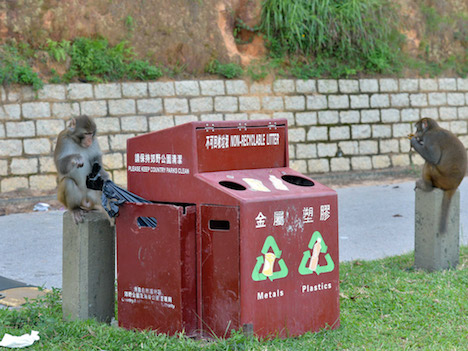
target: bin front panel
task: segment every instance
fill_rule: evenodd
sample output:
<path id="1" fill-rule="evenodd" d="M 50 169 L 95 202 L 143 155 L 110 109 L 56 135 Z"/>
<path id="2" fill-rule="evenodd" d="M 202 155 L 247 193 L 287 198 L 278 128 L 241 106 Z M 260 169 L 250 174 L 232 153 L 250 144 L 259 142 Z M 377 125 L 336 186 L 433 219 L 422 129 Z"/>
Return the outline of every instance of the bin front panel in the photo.
<path id="1" fill-rule="evenodd" d="M 241 323 L 251 325 L 255 334 L 262 337 L 300 335 L 308 331 L 317 331 L 328 326 L 335 328 L 339 326 L 339 270 L 337 194 L 326 192 L 322 195 L 318 194 L 309 198 L 252 203 L 241 206 L 241 295 L 242 299 L 241 316 Z"/>
<path id="2" fill-rule="evenodd" d="M 230 329 L 239 329 L 240 313 L 240 301 L 239 247 L 239 211 L 237 207 L 230 207 L 201 205 L 201 214 L 202 251 L 201 262 L 202 326 L 204 333 L 213 336 L 212 333 L 220 337 L 230 336 Z"/>
<path id="3" fill-rule="evenodd" d="M 117 247 L 118 310 L 119 326 L 131 329 L 156 329 L 163 333 L 173 334 L 184 329 L 188 335 L 196 331 L 196 286 L 195 277 L 196 271 L 195 238 L 195 210 L 194 206 L 184 208 L 180 206 L 157 204 L 131 204 L 127 203 L 120 210 L 116 223 Z M 155 228 L 143 227 L 138 224 L 138 217 L 150 217 L 156 219 L 157 223 Z"/>

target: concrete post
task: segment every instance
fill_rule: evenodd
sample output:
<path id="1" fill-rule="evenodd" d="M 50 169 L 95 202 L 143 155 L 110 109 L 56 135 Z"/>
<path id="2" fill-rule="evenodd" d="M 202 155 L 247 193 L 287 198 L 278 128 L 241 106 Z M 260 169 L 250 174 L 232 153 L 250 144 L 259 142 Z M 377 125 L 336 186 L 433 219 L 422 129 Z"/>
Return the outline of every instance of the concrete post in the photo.
<path id="1" fill-rule="evenodd" d="M 439 233 L 439 225 L 443 192 L 442 190 L 436 188 L 429 192 L 425 192 L 419 189 L 415 189 L 415 268 L 421 268 L 430 271 L 442 270 L 456 267 L 459 262 L 459 249 L 460 209 L 460 195 L 459 190 L 453 195 L 450 207 L 447 222 L 447 228 L 445 233 Z"/>
<path id="2" fill-rule="evenodd" d="M 63 262 L 62 307 L 64 319 L 73 320 L 83 320 L 93 318 L 100 321 L 109 323 L 114 315 L 115 284 L 115 240 L 114 227 L 110 226 L 105 214 L 98 212 L 90 212 L 85 214 L 83 223 L 75 224 L 71 212 L 66 211 L 63 217 Z"/>

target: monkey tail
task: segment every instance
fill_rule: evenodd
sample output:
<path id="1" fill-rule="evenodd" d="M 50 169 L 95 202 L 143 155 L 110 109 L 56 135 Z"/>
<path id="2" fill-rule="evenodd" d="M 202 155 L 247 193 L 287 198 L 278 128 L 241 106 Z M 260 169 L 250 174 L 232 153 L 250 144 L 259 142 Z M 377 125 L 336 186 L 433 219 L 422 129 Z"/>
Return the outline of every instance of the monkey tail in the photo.
<path id="1" fill-rule="evenodd" d="M 451 189 L 453 190 L 445 190 L 443 194 L 442 204 L 441 209 L 441 213 L 439 225 L 439 231 L 441 234 L 446 232 L 449 212 L 451 201 L 452 198 L 456 191 L 456 189 Z"/>

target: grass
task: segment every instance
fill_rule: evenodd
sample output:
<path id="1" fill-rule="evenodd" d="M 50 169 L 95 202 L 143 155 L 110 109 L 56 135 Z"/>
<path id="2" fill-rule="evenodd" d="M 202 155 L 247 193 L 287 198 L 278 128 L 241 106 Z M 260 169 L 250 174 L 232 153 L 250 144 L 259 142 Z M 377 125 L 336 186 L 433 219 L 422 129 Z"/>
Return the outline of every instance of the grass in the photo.
<path id="1" fill-rule="evenodd" d="M 308 333 L 299 337 L 284 339 L 260 340 L 254 337 L 247 337 L 239 332 L 233 332 L 230 338 L 210 341 L 204 340 L 194 340 L 181 335 L 170 337 L 150 331 L 136 332 L 109 326 L 92 320 L 71 322 L 63 322 L 61 317 L 60 290 L 55 290 L 43 300 L 30 302 L 20 310 L 0 310 L 0 337 L 6 332 L 17 336 L 35 329 L 39 331 L 41 339 L 28 349 L 33 350 L 260 350 L 410 350 L 414 349 L 429 350 L 466 350 L 468 334 L 468 247 L 461 247 L 460 264 L 456 270 L 431 273 L 412 269 L 414 258 L 411 254 L 374 261 L 364 262 L 357 261 L 340 265 L 341 283 L 341 327 L 336 330 L 326 330 L 316 333 Z"/>

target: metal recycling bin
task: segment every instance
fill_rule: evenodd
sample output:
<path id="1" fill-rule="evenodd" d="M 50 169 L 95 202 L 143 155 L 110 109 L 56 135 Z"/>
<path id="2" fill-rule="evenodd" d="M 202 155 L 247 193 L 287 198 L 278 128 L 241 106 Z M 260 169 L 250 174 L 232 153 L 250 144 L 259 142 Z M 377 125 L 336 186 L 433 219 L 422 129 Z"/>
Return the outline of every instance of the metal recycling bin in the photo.
<path id="1" fill-rule="evenodd" d="M 127 154 L 128 190 L 164 206 L 182 206 L 195 209 L 195 244 L 194 251 L 195 263 L 190 264 L 195 279 L 196 291 L 189 299 L 190 304 L 174 307 L 181 310 L 195 308 L 190 313 L 196 315 L 196 330 L 206 335 L 228 336 L 231 329 L 242 329 L 261 337 L 294 336 L 328 327 L 336 329 L 339 325 L 339 267 L 338 244 L 338 212 L 336 192 L 289 168 L 287 121 L 281 119 L 256 121 L 194 122 L 128 139 Z M 169 282 L 157 276 L 148 278 L 147 289 L 162 289 Z M 171 238 L 167 242 L 175 243 L 182 234 L 176 231 L 164 233 Z M 120 308 L 132 308 L 119 300 L 119 321 L 122 316 Z M 149 303 L 147 309 L 139 312 L 150 314 L 153 305 Z M 152 325 L 132 325 L 141 329 L 152 328 Z M 155 265 L 167 266 L 162 258 Z M 132 263 L 117 261 L 119 266 Z M 132 327 L 131 323 L 122 322 L 123 326 Z M 121 222 L 122 218 L 117 221 L 117 234 Z M 138 246 L 145 247 L 144 240 Z M 118 279 L 123 279 L 120 271 Z"/>

